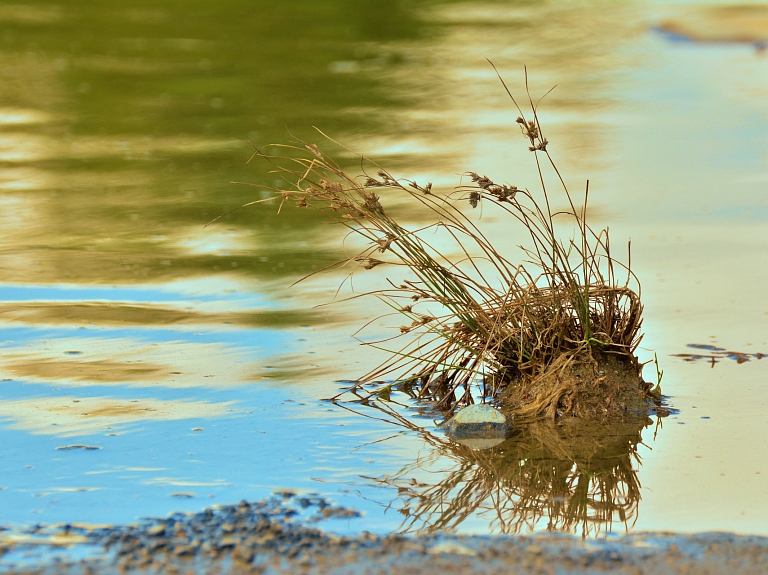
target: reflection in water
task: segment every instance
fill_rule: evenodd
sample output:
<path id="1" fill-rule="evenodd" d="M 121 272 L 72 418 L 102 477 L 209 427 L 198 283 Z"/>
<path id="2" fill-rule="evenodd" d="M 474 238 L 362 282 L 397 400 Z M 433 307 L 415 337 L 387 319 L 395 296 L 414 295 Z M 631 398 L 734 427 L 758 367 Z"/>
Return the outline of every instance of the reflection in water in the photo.
<path id="1" fill-rule="evenodd" d="M 470 518 L 483 521 L 492 532 L 507 534 L 524 533 L 542 529 L 591 536 L 614 529 L 614 523 L 621 523 L 628 531 L 636 522 L 641 495 L 637 474 L 640 464 L 639 446 L 642 442 L 642 431 L 653 422 L 650 418 L 608 425 L 572 418 L 559 422 L 541 421 L 513 431 L 506 441 L 485 444 L 453 442 L 448 437 L 419 430 L 431 448 L 393 475 L 368 480 L 398 489 L 397 500 L 390 505 L 404 516 L 401 528 L 403 532 L 419 531 L 455 530 Z M 366 404 L 385 413 L 390 421 L 415 429 L 419 429 L 384 402 L 377 401 Z"/>
<path id="2" fill-rule="evenodd" d="M 727 6 L 707 6 L 697 11 L 686 10 L 684 15 L 667 19 L 659 23 L 657 30 L 674 41 L 683 41 L 710 44 L 752 44 L 758 52 L 765 50 L 768 45 L 768 7 L 759 4 L 751 5 L 741 5 Z"/>
<path id="3" fill-rule="evenodd" d="M 611 146 L 611 136 L 605 112 L 617 105 L 616 87 L 624 82 L 630 59 L 636 67 L 643 55 L 628 55 L 623 47 L 646 32 L 641 8 L 633 3 L 613 3 L 608 11 L 599 3 L 542 2 L 538 3 L 472 2 L 437 3 L 419 13 L 427 26 L 440 31 L 428 43 L 410 42 L 405 72 L 390 69 L 384 72 L 398 93 L 419 95 L 419 106 L 396 107 L 385 111 L 388 121 L 375 137 L 359 132 L 343 138 L 345 144 L 368 155 L 388 155 L 386 166 L 400 169 L 391 159 L 402 161 L 405 169 L 416 171 L 408 176 L 454 186 L 455 182 L 441 182 L 436 174 L 421 175 L 427 152 L 431 165 L 447 174 L 461 172 L 468 165 L 518 180 L 529 159 L 517 150 L 517 111 L 504 96 L 486 58 L 490 58 L 509 81 L 514 93 L 521 85 L 523 66 L 529 67 L 532 93 L 542 94 L 557 84 L 558 88 L 546 97 L 548 131 L 557 144 L 557 163 L 575 182 L 605 165 L 604 151 Z M 497 159 L 503 149 L 503 170 L 488 168 Z M 398 142 L 408 141 L 407 147 L 398 150 Z"/>
<path id="4" fill-rule="evenodd" d="M 264 310 L 244 312 L 207 313 L 199 310 L 180 309 L 174 306 L 127 304 L 111 302 L 54 302 L 10 303 L 0 302 L 0 322 L 15 322 L 27 324 L 46 325 L 153 326 L 184 325 L 229 325 L 254 328 L 259 327 L 277 327 L 301 324 L 315 324 L 321 321 L 322 316 L 318 313 L 283 310 Z"/>
<path id="5" fill-rule="evenodd" d="M 183 341 L 179 334 L 171 333 L 175 340 L 159 343 L 124 337 L 67 337 L 61 334 L 51 340 L 34 339 L 25 346 L 5 346 L 0 361 L 2 371 L 26 383 L 79 387 L 83 386 L 106 385 L 141 387 L 186 388 L 198 387 L 203 388 L 240 386 L 252 383 L 258 367 L 249 351 L 243 347 L 229 346 L 223 343 L 211 343 Z M 272 335 L 272 341 L 278 343 L 280 339 Z M 259 343 L 251 340 L 252 345 Z"/>
<path id="6" fill-rule="evenodd" d="M 419 180 L 426 152 L 432 165 L 449 176 L 469 165 L 519 181 L 531 179 L 516 170 L 529 164 L 510 140 L 516 114 L 503 95 L 485 56 L 511 76 L 528 64 L 534 92 L 559 85 L 546 99 L 547 118 L 565 171 L 576 182 L 593 177 L 595 219 L 643 218 L 631 208 L 641 199 L 655 222 L 663 205 L 684 206 L 707 204 L 715 214 L 761 202 L 765 173 L 756 153 L 764 130 L 765 75 L 747 58 L 692 60 L 649 28 L 669 20 L 688 30 L 703 7 L 660 8 L 658 3 L 337 0 L 258 3 L 257 18 L 251 4 L 237 0 L 131 5 L 80 0 L 50 3 L 20 1 L 0 4 L 0 285 L 1 368 L 3 381 L 0 521 L 133 519 L 136 514 L 163 514 L 182 504 L 157 487 L 140 489 L 143 476 L 122 477 L 127 469 L 162 467 L 166 477 L 233 480 L 227 501 L 253 495 L 252 459 L 264 488 L 302 486 L 324 469 L 354 477 L 365 464 L 346 426 L 316 423 L 336 416 L 319 409 L 289 410 L 264 381 L 280 381 L 279 390 L 326 398 L 330 380 L 365 371 L 345 337 L 354 330 L 330 312 L 322 316 L 333 329 L 322 333 L 300 327 L 311 323 L 306 312 L 275 311 L 276 302 L 305 308 L 333 297 L 335 278 L 311 293 L 311 305 L 273 290 L 338 259 L 336 238 L 323 221 L 265 204 L 234 212 L 207 229 L 202 226 L 220 213 L 255 199 L 252 188 L 231 186 L 233 179 L 271 185 L 268 168 L 245 163 L 254 144 L 287 140 L 286 128 L 304 138 L 313 126 Z M 718 186 L 645 185 L 647 173 L 632 174 L 644 188 L 614 185 L 612 177 L 631 169 L 633 156 L 644 166 L 653 165 L 661 185 L 695 156 L 696 171 Z M 435 436 L 436 458 L 456 468 L 496 452 L 483 470 L 523 450 L 523 440 L 482 453 L 448 443 Z M 61 441 L 43 430 L 101 435 L 110 422 L 124 422 L 134 434 L 76 440 L 104 446 L 99 452 L 52 451 Z M 27 490 L 79 486 L 99 476 L 98 492 L 74 493 L 55 504 L 18 499 Z M 77 395 L 85 411 L 53 420 L 49 409 Z M 371 447 L 369 475 L 381 475 L 386 453 Z M 714 489 L 756 494 L 757 484 L 712 484 Z M 231 401 L 255 414 L 237 419 L 221 407 Z M 698 141 L 723 152 L 716 162 L 706 162 Z M 644 152 L 648 147 L 673 160 L 673 171 Z M 201 433 L 190 430 L 200 423 L 181 418 L 216 417 Z M 728 262 L 741 252 L 717 236 L 717 245 L 728 247 Z M 725 298 L 701 291 L 706 306 L 731 298 Z M 765 38 L 749 15 L 750 39 Z M 382 517 L 371 513 L 368 528 L 382 528 Z M 282 353 L 282 360 L 263 361 L 263 351 Z M 749 252 L 744 268 L 763 269 Z M 737 274 L 705 274 L 708 283 Z M 619 133 L 629 133 L 632 146 L 622 148 Z M 307 336 L 310 340 L 286 351 L 287 343 Z M 679 136 L 659 139 L 661 125 Z M 564 478 L 577 458 L 562 460 Z M 268 296 L 241 300 L 233 292 Z M 730 28 L 736 17 L 713 20 Z M 685 102 L 685 115 L 673 103 L 680 96 Z M 84 474 L 120 469 L 108 477 Z M 738 189 L 722 184 L 743 177 Z M 652 138 L 634 127 L 652 126 Z M 701 440 L 716 444 L 722 432 Z M 578 460 L 595 467 L 595 455 Z M 650 233 L 684 235 L 676 229 Z M 695 293 L 675 283 L 677 293 Z M 151 418 L 170 413 L 180 419 Z"/>
<path id="7" fill-rule="evenodd" d="M 673 356 L 683 358 L 684 361 L 693 362 L 704 360 L 710 363 L 711 367 L 723 359 L 730 359 L 734 361 L 738 364 L 742 364 L 748 362 L 752 359 L 759 360 L 768 357 L 768 354 L 761 352 L 743 352 L 730 350 L 709 344 L 688 344 L 687 347 L 699 350 L 702 350 L 696 353 L 683 353 L 673 354 Z"/>
<path id="8" fill-rule="evenodd" d="M 195 248 L 209 242 L 213 233 L 202 226 L 215 216 L 250 199 L 250 192 L 229 184 L 254 172 L 244 164 L 250 153 L 249 138 L 257 143 L 284 138 L 287 126 L 296 131 L 317 124 L 336 134 L 350 123 L 339 111 L 355 105 L 386 106 L 389 99 L 377 91 L 380 80 L 337 73 L 331 63 L 360 59 L 359 71 L 397 66 L 375 43 L 421 35 L 412 11 L 391 0 L 330 0 L 305 6 L 260 3 L 257 19 L 238 1 L 206 2 L 136 11 L 111 3 L 94 4 L 76 0 L 60 6 L 1 5 L 0 17 L 0 193 L 17 204 L 13 218 L 4 218 L 0 249 L 10 256 L 0 259 L 4 280 L 28 283 L 136 283 L 205 276 L 263 277 L 304 274 L 323 263 L 323 248 L 294 246 L 283 230 L 288 213 L 278 225 L 272 224 L 272 207 L 235 214 L 226 220 L 231 230 L 257 236 L 262 242 L 240 241 L 236 250 L 201 251 Z M 356 129 L 371 129 L 372 120 L 355 118 Z M 256 177 L 268 183 L 272 178 L 264 169 Z M 366 49 L 354 50 L 354 42 L 366 43 Z"/>
<path id="9" fill-rule="evenodd" d="M 232 402 L 216 403 L 197 401 L 144 399 L 124 400 L 106 397 L 90 397 L 59 396 L 33 399 L 0 401 L 0 417 L 13 421 L 12 428 L 25 430 L 35 434 L 55 435 L 59 437 L 75 437 L 110 432 L 115 435 L 129 423 L 156 421 L 169 421 L 193 418 L 218 418 L 226 416 L 232 406 Z"/>

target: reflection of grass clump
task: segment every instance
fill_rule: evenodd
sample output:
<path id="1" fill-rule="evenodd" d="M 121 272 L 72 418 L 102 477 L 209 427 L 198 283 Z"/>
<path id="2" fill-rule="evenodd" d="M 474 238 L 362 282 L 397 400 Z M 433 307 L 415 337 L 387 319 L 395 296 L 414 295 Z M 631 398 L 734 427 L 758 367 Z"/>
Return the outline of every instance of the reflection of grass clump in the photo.
<path id="1" fill-rule="evenodd" d="M 367 242 L 366 247 L 343 262 L 367 270 L 386 264 L 407 268 L 408 277 L 373 293 L 406 319 L 398 337 L 407 337 L 407 344 L 392 352 L 391 359 L 359 380 L 363 382 L 392 376 L 443 410 L 472 402 L 471 385 L 481 381 L 484 395 L 521 417 L 601 416 L 642 410 L 651 386 L 643 382 L 634 352 L 641 338 L 641 309 L 638 285 L 628 266 L 614 260 L 607 229 L 596 231 L 586 223 L 587 186 L 582 207 L 577 207 L 548 150 L 535 105 L 529 96 L 530 115 L 521 112 L 517 122 L 535 157 L 541 191 L 535 194 L 528 189 L 499 183 L 473 172 L 467 172 L 454 193 L 440 194 L 431 185 L 394 177 L 391 173 L 361 156 L 364 175 L 354 178 L 313 144 L 300 142 L 281 155 L 255 154 L 269 161 L 291 185 L 286 189 L 274 189 L 276 199 L 319 210 Z M 524 262 L 514 262 L 501 252 L 500 242 L 492 243 L 466 214 L 464 206 L 476 207 L 482 204 L 527 232 L 530 241 L 523 248 Z M 413 230 L 395 220 L 384 205 L 397 193 L 419 204 L 431 213 L 432 223 Z M 551 195 L 544 177 L 545 167 L 550 165 L 567 202 L 567 210 L 556 212 L 550 208 Z M 567 238 L 556 229 L 555 217 L 566 215 L 571 221 Z"/>
<path id="2" fill-rule="evenodd" d="M 489 449 L 478 451 L 443 437 L 422 432 L 426 440 L 436 448 L 391 476 L 370 479 L 379 484 L 397 488 L 398 503 L 391 504 L 404 518 L 402 526 L 403 531 L 432 531 L 456 529 L 470 517 L 485 518 L 494 532 L 507 534 L 523 533 L 544 527 L 548 530 L 594 536 L 603 530 L 613 530 L 617 522 L 630 529 L 636 520 L 641 493 L 636 471 L 641 461 L 636 449 L 642 440 L 641 433 L 650 420 L 646 418 L 608 424 L 572 419 L 561 423 L 545 421 L 534 422 L 517 431 L 505 441 Z M 437 469 L 441 479 L 430 484 L 431 479 Z M 445 456 L 456 464 L 446 470 Z"/>

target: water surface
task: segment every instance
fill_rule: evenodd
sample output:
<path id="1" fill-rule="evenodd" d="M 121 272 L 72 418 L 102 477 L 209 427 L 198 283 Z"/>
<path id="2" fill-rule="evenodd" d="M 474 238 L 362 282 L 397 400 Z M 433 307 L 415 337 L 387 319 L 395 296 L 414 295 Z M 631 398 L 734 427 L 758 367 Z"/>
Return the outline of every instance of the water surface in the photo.
<path id="1" fill-rule="evenodd" d="M 266 496 L 279 488 L 313 491 L 365 513 L 334 528 L 351 531 L 443 528 L 482 533 L 554 529 L 591 535 L 613 530 L 735 531 L 764 534 L 768 496 L 764 361 L 683 361 L 688 344 L 706 344 L 749 354 L 768 351 L 766 281 L 768 77 L 764 45 L 768 32 L 763 6 L 586 2 L 331 2 L 215 2 L 17 4 L 0 7 L 0 271 L 1 388 L 0 399 L 0 523 L 11 526 L 63 522 L 111 523 Z M 343 271 L 289 287 L 294 281 L 341 258 L 341 233 L 317 216 L 263 202 L 204 224 L 264 192 L 231 181 L 275 185 L 265 163 L 246 163 L 255 146 L 298 138 L 321 141 L 313 125 L 399 173 L 449 190 L 468 169 L 521 186 L 536 186 L 533 160 L 515 126 L 516 112 L 485 58 L 493 59 L 517 97 L 524 98 L 523 67 L 527 65 L 532 93 L 542 94 L 557 84 L 540 109 L 554 155 L 573 190 L 590 178 L 590 216 L 596 225 L 609 225 L 616 246 L 632 238 L 632 266 L 642 282 L 645 317 L 642 361 L 657 353 L 664 371 L 663 389 L 680 413 L 601 436 L 590 450 L 557 427 L 525 430 L 486 452 L 447 443 L 432 418 L 400 396 L 382 412 L 354 403 L 341 408 L 323 400 L 382 359 L 374 350 L 361 350 L 350 334 L 377 312 L 371 303 L 314 307 L 333 298 Z M 516 243 L 507 223 L 475 213 L 488 235 L 513 252 Z M 405 218 L 417 225 L 420 216 L 399 205 Z M 360 290 L 376 275 L 355 279 Z"/>

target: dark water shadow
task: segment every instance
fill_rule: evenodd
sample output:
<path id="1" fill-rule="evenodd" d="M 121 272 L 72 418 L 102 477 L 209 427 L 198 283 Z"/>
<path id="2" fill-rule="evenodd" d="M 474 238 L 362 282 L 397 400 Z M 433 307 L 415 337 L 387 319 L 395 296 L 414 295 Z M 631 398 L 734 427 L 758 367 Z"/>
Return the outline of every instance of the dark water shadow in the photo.
<path id="1" fill-rule="evenodd" d="M 572 419 L 559 422 L 543 421 L 513 429 L 509 437 L 500 442 L 490 440 L 458 443 L 440 432 L 433 433 L 421 428 L 399 410 L 396 403 L 368 399 L 359 413 L 369 417 L 378 412 L 382 418 L 420 433 L 429 448 L 422 450 L 416 459 L 392 474 L 380 477 L 363 477 L 369 482 L 397 489 L 397 497 L 386 505 L 403 515 L 401 532 L 455 531 L 468 521 L 485 523 L 493 534 L 516 534 L 537 531 L 555 531 L 590 537 L 621 527 L 628 532 L 637 521 L 641 492 L 638 476 L 641 460 L 638 448 L 643 443 L 642 434 L 650 425 L 655 425 L 654 438 L 661 421 L 645 417 L 633 421 L 609 424 Z"/>

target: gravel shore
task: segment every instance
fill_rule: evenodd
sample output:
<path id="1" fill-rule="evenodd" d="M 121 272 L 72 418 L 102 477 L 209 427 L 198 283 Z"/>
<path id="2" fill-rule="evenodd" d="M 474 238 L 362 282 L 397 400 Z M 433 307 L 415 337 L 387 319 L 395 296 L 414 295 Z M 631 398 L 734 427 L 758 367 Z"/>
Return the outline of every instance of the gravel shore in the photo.
<path id="1" fill-rule="evenodd" d="M 63 525 L 55 529 L 60 539 L 68 537 L 105 548 L 105 555 L 77 560 L 51 560 L 32 566 L 0 560 L 0 572 L 27 575 L 141 573 L 199 574 L 228 573 L 289 574 L 459 574 L 508 575 L 516 573 L 556 575 L 607 573 L 640 575 L 682 573 L 739 575 L 768 573 L 768 538 L 720 533 L 690 535 L 648 533 L 588 540 L 556 534 L 525 536 L 465 536 L 443 535 L 415 536 L 376 536 L 365 532 L 357 537 L 342 537 L 312 526 L 317 519 L 356 517 L 355 511 L 329 505 L 320 499 L 295 498 L 298 507 L 317 509 L 307 520 L 295 521 L 299 512 L 277 499 L 209 509 L 196 514 L 176 514 L 168 518 L 148 521 L 138 525 L 95 528 Z M 6 538 L 0 548 L 7 556 L 15 546 Z"/>

